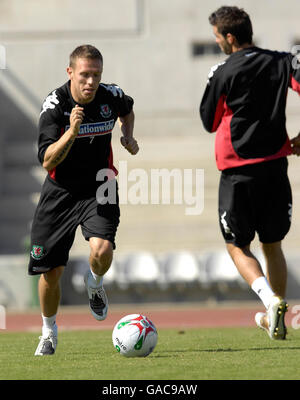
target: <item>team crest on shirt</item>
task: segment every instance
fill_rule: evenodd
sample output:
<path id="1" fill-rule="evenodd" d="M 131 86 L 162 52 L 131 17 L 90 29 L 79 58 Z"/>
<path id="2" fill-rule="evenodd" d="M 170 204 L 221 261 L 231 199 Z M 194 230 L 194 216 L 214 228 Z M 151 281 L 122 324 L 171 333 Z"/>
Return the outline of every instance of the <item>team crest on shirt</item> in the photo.
<path id="1" fill-rule="evenodd" d="M 32 258 L 35 258 L 33 259 L 38 260 L 42 258 L 44 254 L 44 247 L 42 246 L 37 245 L 33 245 L 32 247 L 31 254 Z"/>
<path id="2" fill-rule="evenodd" d="M 107 118 L 111 116 L 112 112 L 112 111 L 108 105 L 109 104 L 105 104 L 100 106 L 100 113 L 103 118 Z"/>

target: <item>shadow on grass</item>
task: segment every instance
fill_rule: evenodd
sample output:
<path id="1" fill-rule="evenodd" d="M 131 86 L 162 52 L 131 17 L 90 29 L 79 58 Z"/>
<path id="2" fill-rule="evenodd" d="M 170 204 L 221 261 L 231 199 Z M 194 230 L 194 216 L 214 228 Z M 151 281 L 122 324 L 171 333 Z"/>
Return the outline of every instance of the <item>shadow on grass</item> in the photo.
<path id="1" fill-rule="evenodd" d="M 239 349 L 230 349 L 232 348 L 224 349 L 210 349 L 198 350 L 196 351 L 203 352 L 237 352 L 256 351 L 266 351 L 289 350 L 300 350 L 300 347 L 261 347 L 259 348 Z"/>
<path id="2" fill-rule="evenodd" d="M 159 358 L 168 357 L 167 353 L 168 354 L 173 353 L 206 353 L 204 352 L 210 353 L 214 353 L 233 352 L 237 352 L 258 351 L 268 351 L 289 350 L 299 350 L 300 352 L 300 347 L 260 347 L 260 348 L 238 349 L 227 348 L 213 349 L 199 349 L 177 350 L 161 351 L 160 349 L 160 353 L 166 353 L 166 355 L 157 354 L 153 353 L 152 357 Z"/>

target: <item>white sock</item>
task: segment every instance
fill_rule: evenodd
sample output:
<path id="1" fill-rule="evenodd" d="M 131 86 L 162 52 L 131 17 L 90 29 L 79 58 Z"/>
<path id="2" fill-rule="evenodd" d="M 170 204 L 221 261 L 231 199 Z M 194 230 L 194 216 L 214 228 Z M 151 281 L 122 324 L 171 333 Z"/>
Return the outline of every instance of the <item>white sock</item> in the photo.
<path id="1" fill-rule="evenodd" d="M 98 275 L 93 272 L 91 268 L 90 269 L 91 273 L 93 278 L 94 278 L 96 285 L 99 286 L 102 282 L 103 276 Z"/>
<path id="2" fill-rule="evenodd" d="M 45 317 L 42 313 L 43 325 L 43 330 L 51 329 L 52 331 L 55 327 L 56 317 L 56 314 L 51 317 Z"/>
<path id="3" fill-rule="evenodd" d="M 271 299 L 275 294 L 272 290 L 266 278 L 264 277 L 260 277 L 256 279 L 255 279 L 251 286 L 252 290 L 257 294 L 263 303 L 267 310 Z"/>

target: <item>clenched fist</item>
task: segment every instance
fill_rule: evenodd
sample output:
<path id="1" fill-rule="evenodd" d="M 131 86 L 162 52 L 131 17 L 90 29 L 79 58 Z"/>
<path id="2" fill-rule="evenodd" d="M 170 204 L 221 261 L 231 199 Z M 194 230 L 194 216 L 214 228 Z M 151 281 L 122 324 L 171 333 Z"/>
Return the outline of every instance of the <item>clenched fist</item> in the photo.
<path id="1" fill-rule="evenodd" d="M 124 148 L 126 148 L 129 153 L 133 155 L 137 154 L 138 150 L 139 152 L 139 147 L 137 142 L 133 137 L 125 138 L 123 135 L 120 140 L 121 140 L 121 144 L 122 144 Z"/>
<path id="2" fill-rule="evenodd" d="M 72 109 L 70 116 L 70 127 L 74 132 L 77 135 L 79 131 L 81 123 L 82 123 L 84 116 L 84 108 L 77 105 Z"/>

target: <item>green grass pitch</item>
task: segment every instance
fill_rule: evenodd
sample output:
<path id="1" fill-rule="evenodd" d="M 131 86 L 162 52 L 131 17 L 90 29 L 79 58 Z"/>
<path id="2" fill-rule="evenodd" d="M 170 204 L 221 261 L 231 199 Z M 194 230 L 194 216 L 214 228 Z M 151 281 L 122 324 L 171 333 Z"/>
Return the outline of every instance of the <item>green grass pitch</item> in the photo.
<path id="1" fill-rule="evenodd" d="M 145 358 L 125 358 L 115 351 L 111 339 L 111 331 L 64 331 L 59 333 L 59 340 L 56 355 L 45 357 L 37 357 L 33 355 L 37 345 L 39 333 L 11 333 L 3 331 L 0 334 L 0 380 L 29 380 L 33 379 L 44 380 L 175 380 L 296 380 L 300 378 L 299 366 L 300 352 L 300 331 L 289 328 L 289 334 L 286 341 L 274 341 L 269 339 L 266 333 L 256 328 L 223 328 L 205 329 L 201 328 L 182 331 L 174 329 L 159 329 L 158 343 L 153 353 Z"/>

